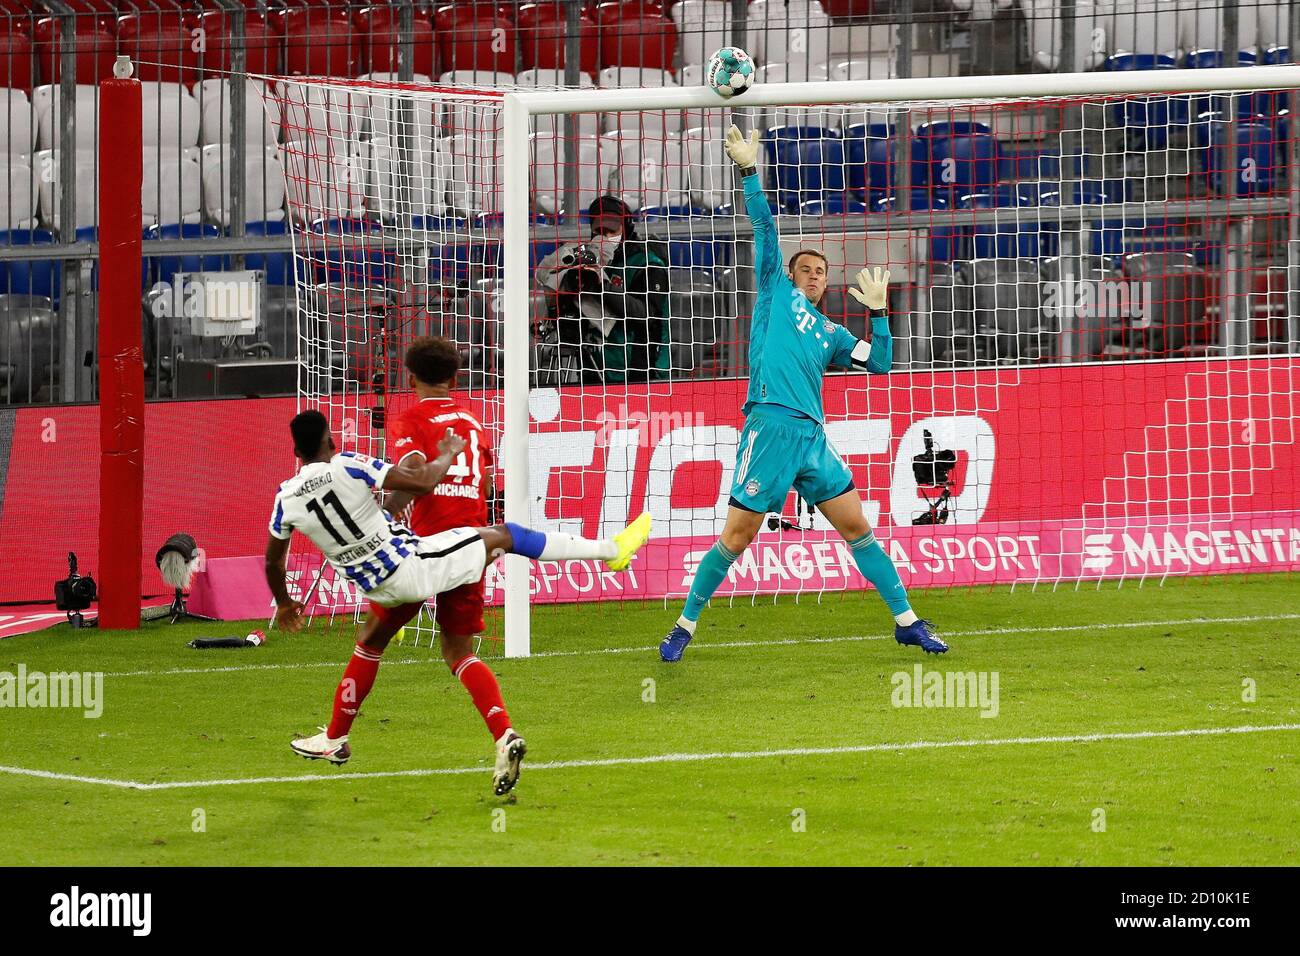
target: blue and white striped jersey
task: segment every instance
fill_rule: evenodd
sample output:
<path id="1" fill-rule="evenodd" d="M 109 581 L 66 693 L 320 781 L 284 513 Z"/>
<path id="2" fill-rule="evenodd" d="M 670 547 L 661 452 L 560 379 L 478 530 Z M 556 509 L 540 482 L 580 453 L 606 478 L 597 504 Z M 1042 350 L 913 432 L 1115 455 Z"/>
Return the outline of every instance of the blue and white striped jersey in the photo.
<path id="1" fill-rule="evenodd" d="M 392 465 L 361 454 L 343 451 L 328 461 L 306 464 L 294 477 L 282 483 L 277 494 L 269 529 L 272 535 L 284 541 L 296 530 L 310 538 L 334 567 L 368 593 L 395 572 L 402 561 L 416 553 L 416 536 L 382 509 L 372 491 L 381 488 Z"/>

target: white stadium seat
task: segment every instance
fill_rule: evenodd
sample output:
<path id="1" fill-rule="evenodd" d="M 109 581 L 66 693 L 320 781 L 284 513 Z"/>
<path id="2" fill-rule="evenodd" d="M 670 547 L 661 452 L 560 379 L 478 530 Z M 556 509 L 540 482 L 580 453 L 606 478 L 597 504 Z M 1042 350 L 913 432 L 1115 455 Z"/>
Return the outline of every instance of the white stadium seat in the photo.
<path id="1" fill-rule="evenodd" d="M 245 158 L 245 222 L 278 221 L 283 220 L 286 189 L 284 171 L 276 148 L 254 148 L 249 149 Z M 226 144 L 213 144 L 203 148 L 200 161 L 204 211 L 209 219 L 225 227 L 232 223 L 230 206 L 231 184 L 233 170 L 230 145 Z"/>
<path id="2" fill-rule="evenodd" d="M 500 135 L 457 134 L 449 138 L 447 146 L 452 173 L 448 191 L 448 201 L 458 212 L 495 214 L 500 211 L 504 164 L 504 145 Z"/>
<path id="3" fill-rule="evenodd" d="M 310 222 L 320 218 L 345 217 L 360 217 L 364 211 L 369 145 L 358 141 L 317 138 L 287 143 L 281 151 L 286 181 L 286 194 L 291 214 L 301 221 Z"/>
<path id="4" fill-rule="evenodd" d="M 759 83 L 806 82 L 821 82 L 829 79 L 829 66 L 824 63 L 793 62 L 789 63 L 771 63 L 759 68 L 757 75 Z M 778 107 L 766 109 L 761 122 L 762 127 L 796 125 L 838 126 L 842 110 L 811 110 L 807 108 L 793 108 Z"/>
<path id="5" fill-rule="evenodd" d="M 201 118 L 201 142 L 205 145 L 231 142 L 230 126 L 231 106 L 230 83 L 224 79 L 210 79 L 194 84 L 193 95 L 199 103 Z M 278 100 L 272 96 L 265 96 L 263 83 L 251 78 L 245 81 L 245 138 L 248 143 L 262 147 L 273 146 L 278 142 L 281 125 L 281 115 Z"/>
<path id="6" fill-rule="evenodd" d="M 680 130 L 682 126 L 680 111 L 648 111 L 643 113 L 633 112 L 609 113 L 604 115 L 605 131 L 640 130 L 648 137 L 660 137 Z M 637 88 L 670 87 L 678 85 L 670 72 L 664 70 L 633 67 L 610 67 L 601 71 L 598 77 L 598 83 L 601 88 Z"/>
<path id="7" fill-rule="evenodd" d="M 447 189 L 451 174 L 451 163 L 443 142 L 425 138 L 415 150 L 411 158 L 410 187 L 414 216 L 442 216 L 448 212 Z M 399 209 L 395 184 L 402 183 L 401 157 L 398 149 L 387 139 L 380 138 L 373 141 L 371 147 L 371 166 L 367 185 L 366 204 L 369 209 L 385 218 L 395 218 Z"/>
<path id="8" fill-rule="evenodd" d="M 1217 0 L 1176 0 L 1176 9 L 1179 29 L 1177 45 L 1184 51 L 1203 50 L 1222 50 L 1224 33 L 1222 4 Z M 1239 4 L 1237 8 L 1238 34 L 1238 49 L 1248 49 L 1256 46 L 1264 10 L 1263 6 L 1257 7 L 1253 0 Z M 1167 52 L 1165 49 L 1139 52 Z M 1287 42 L 1283 36 L 1282 43 Z"/>
<path id="9" fill-rule="evenodd" d="M 707 209 L 713 209 L 724 204 L 730 199 L 731 181 L 729 161 L 726 156 L 722 140 L 714 128 L 690 128 L 683 132 L 680 139 L 683 161 L 687 174 L 687 183 L 692 204 Z"/>
<path id="10" fill-rule="evenodd" d="M 189 147 L 198 145 L 201 123 L 201 117 L 198 103 L 186 88 L 179 84 L 145 82 L 141 84 L 142 110 L 142 141 L 145 146 L 156 145 L 167 147 Z"/>
<path id="11" fill-rule="evenodd" d="M 564 71 L 555 69 L 532 69 L 523 71 L 517 75 L 518 85 L 522 87 L 543 88 L 564 88 Z M 555 115 L 538 115 L 533 118 L 534 131 L 538 133 L 563 133 L 564 117 Z M 593 136 L 599 133 L 599 114 L 576 114 L 579 136 Z M 579 73 L 579 89 L 595 88 L 595 82 L 589 73 Z"/>
<path id="12" fill-rule="evenodd" d="M 823 7 L 817 0 L 788 0 L 788 6 L 785 0 L 752 0 L 748 7 L 747 50 L 761 63 L 789 62 L 810 64 L 824 62 L 830 57 L 830 19 Z"/>
<path id="13" fill-rule="evenodd" d="M 517 84 L 522 87 L 547 89 L 551 88 L 558 89 L 566 88 L 565 79 L 565 71 L 561 69 L 553 69 L 538 68 L 521 71 L 517 76 Z M 595 83 L 591 75 L 581 71 L 577 88 L 594 88 Z"/>
<path id="14" fill-rule="evenodd" d="M 201 174 L 198 160 L 194 156 L 164 150 L 158 151 L 146 150 L 143 165 L 142 200 L 142 219 L 145 225 L 166 225 L 178 223 L 195 223 L 201 221 Z"/>
<path id="15" fill-rule="evenodd" d="M 887 79 L 896 78 L 896 62 L 892 53 L 880 53 L 836 62 L 829 67 L 829 80 L 837 82 L 848 80 Z"/>
<path id="16" fill-rule="evenodd" d="M 563 138 L 549 133 L 537 133 L 530 137 L 533 154 L 533 177 L 532 190 L 538 211 L 553 215 L 562 211 L 564 188 L 564 171 L 567 165 L 566 145 Z M 598 137 L 581 137 L 577 145 L 578 192 L 577 199 L 579 211 L 585 210 L 594 199 L 608 190 L 612 166 L 605 154 L 605 139 Z"/>
<path id="17" fill-rule="evenodd" d="M 279 94 L 283 116 L 285 141 L 302 141 L 315 137 L 346 138 L 359 136 L 366 122 L 369 97 L 348 89 L 289 83 L 285 83 Z"/>
<path id="18" fill-rule="evenodd" d="M 457 70 L 443 73 L 439 78 L 440 84 L 444 85 L 459 86 L 480 89 L 492 89 L 516 85 L 514 75 L 506 72 L 481 70 Z"/>
<path id="19" fill-rule="evenodd" d="M 1289 4 L 1284 0 L 1272 2 L 1262 2 L 1255 8 L 1258 22 L 1257 43 L 1262 51 L 1271 46 L 1289 46 Z M 1240 43 L 1244 47 L 1250 45 L 1244 40 Z"/>
<path id="20" fill-rule="evenodd" d="M 23 90 L 0 88 L 0 162 L 5 154 L 14 155 L 30 155 L 35 147 L 35 128 L 33 106 Z"/>
<path id="21" fill-rule="evenodd" d="M 1061 49 L 1063 38 L 1061 21 L 1062 3 L 1058 0 L 1019 0 L 1026 20 L 1031 54 L 1036 64 L 1048 70 L 1057 70 L 1062 62 Z M 1104 61 L 1110 46 L 1108 35 L 1109 7 L 1094 3 L 1090 0 L 1077 0 L 1074 39 L 1074 70 L 1081 71 L 1092 69 Z"/>
<path id="22" fill-rule="evenodd" d="M 40 219 L 45 226 L 56 230 L 62 228 L 61 199 L 58 187 L 59 181 L 60 154 L 54 150 L 40 150 L 32 157 L 39 203 Z M 98 218 L 96 153 L 90 148 L 76 151 L 76 226 L 82 228 L 97 225 Z"/>
<path id="23" fill-rule="evenodd" d="M 31 166 L 25 162 L 11 162 L 4 166 L 5 157 L 0 157 L 0 174 L 5 178 L 0 184 L 0 229 L 29 229 L 35 226 L 37 200 L 34 179 Z"/>
<path id="24" fill-rule="evenodd" d="M 731 35 L 731 0 L 682 0 L 671 9 L 671 16 L 676 25 L 679 39 L 680 61 L 683 65 L 705 64 L 714 51 L 730 43 Z"/>
<path id="25" fill-rule="evenodd" d="M 59 118 L 61 114 L 61 95 L 58 86 L 45 85 L 33 89 L 33 103 L 36 111 L 38 131 L 37 146 L 42 149 L 59 148 Z M 74 111 L 76 146 L 77 150 L 94 149 L 96 142 L 96 131 L 98 119 L 98 90 L 96 86 L 79 84 L 75 87 L 75 106 Z"/>
<path id="26" fill-rule="evenodd" d="M 1175 0 L 1113 0 L 1107 29 L 1111 53 L 1122 52 L 1153 54 L 1163 54 L 1177 51 L 1179 45 L 1178 6 Z"/>
<path id="27" fill-rule="evenodd" d="M 656 206 L 689 204 L 689 189 L 681 141 L 676 138 L 648 140 L 624 137 L 619 139 L 607 153 L 617 158 L 617 164 L 612 170 L 609 182 L 609 191 L 619 197 L 633 210 Z"/>

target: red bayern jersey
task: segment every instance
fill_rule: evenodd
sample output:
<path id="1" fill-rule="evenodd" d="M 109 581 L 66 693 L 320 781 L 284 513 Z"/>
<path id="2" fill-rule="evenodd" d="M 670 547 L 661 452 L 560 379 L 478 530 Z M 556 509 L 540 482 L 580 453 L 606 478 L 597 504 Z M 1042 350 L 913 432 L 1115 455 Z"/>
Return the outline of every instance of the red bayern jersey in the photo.
<path id="1" fill-rule="evenodd" d="M 487 525 L 487 497 L 490 469 L 495 462 L 489 437 L 476 417 L 452 398 L 426 398 L 402 413 L 394 424 L 390 454 L 397 463 L 417 451 L 429 462 L 439 455 L 437 446 L 449 427 L 465 441 L 465 448 L 454 460 L 443 481 L 430 493 L 415 499 L 410 524 L 416 534 L 426 536 L 457 527 L 479 527 Z"/>

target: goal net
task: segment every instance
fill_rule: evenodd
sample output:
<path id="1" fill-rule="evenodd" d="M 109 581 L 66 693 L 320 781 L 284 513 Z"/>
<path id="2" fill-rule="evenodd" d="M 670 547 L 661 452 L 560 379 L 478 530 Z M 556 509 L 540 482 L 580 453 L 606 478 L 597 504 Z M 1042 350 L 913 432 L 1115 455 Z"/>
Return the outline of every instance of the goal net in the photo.
<path id="1" fill-rule="evenodd" d="M 783 256 L 814 248 L 828 260 L 828 291 L 799 321 L 815 336 L 840 323 L 865 340 L 871 323 L 847 290 L 866 265 L 891 271 L 892 373 L 831 372 L 824 381 L 825 433 L 851 470 L 867 517 L 911 588 L 1160 580 L 1189 574 L 1300 569 L 1295 395 L 1300 347 L 1293 95 L 1300 67 L 763 85 L 726 104 L 705 88 L 676 88 L 669 73 L 623 70 L 614 89 L 572 91 L 296 78 L 267 83 L 288 130 L 282 148 L 297 266 L 302 404 L 324 410 L 347 447 L 384 457 L 391 420 L 413 402 L 401 354 L 417 334 L 449 337 L 463 356 L 458 396 L 485 426 L 497 451 L 496 484 L 509 520 L 592 536 L 610 535 L 644 509 L 654 516 L 653 540 L 622 576 L 591 562 L 539 563 L 510 558 L 487 571 L 488 601 L 505 607 L 506 653 L 528 654 L 530 617 L 549 604 L 602 601 L 609 616 L 626 600 L 664 601 L 666 630 L 699 560 L 721 532 L 738 467 L 756 282 L 753 229 L 722 141 L 729 124 L 762 131 L 760 174 Z M 840 536 L 794 491 L 734 566 L 713 601 L 844 598 L 866 589 Z M 351 609 L 358 603 L 341 582 L 321 608 Z"/>

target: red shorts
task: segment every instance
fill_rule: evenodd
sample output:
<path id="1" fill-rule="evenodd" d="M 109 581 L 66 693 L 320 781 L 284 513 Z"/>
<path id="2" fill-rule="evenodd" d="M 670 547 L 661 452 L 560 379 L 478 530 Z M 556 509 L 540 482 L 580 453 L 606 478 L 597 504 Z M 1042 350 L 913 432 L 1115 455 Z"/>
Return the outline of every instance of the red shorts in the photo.
<path id="1" fill-rule="evenodd" d="M 441 631 L 457 635 L 476 635 L 482 633 L 485 629 L 483 614 L 484 604 L 484 581 L 481 579 L 461 585 L 451 590 L 437 595 L 435 599 L 435 618 Z"/>

